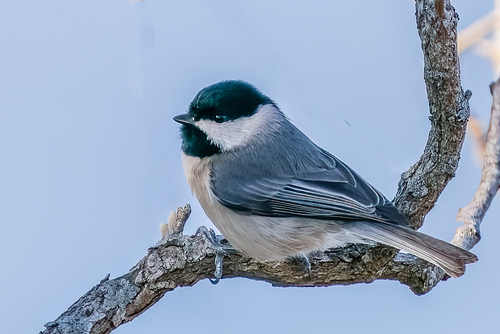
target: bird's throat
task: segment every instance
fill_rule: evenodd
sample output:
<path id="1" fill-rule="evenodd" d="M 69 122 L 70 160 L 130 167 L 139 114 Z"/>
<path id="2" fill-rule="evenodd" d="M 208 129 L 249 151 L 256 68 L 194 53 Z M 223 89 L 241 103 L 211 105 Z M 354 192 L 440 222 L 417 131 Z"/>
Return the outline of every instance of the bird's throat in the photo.
<path id="1" fill-rule="evenodd" d="M 211 156 L 220 152 L 221 148 L 214 144 L 210 141 L 205 133 L 193 125 L 184 124 L 181 128 L 182 145 L 182 149 L 185 154 L 191 156 L 202 158 Z"/>

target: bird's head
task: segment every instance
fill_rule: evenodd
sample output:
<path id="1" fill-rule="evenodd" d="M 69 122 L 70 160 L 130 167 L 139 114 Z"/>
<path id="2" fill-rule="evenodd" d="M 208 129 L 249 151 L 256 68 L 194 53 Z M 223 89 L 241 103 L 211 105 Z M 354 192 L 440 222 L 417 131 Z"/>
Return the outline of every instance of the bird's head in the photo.
<path id="1" fill-rule="evenodd" d="M 174 117 L 174 120 L 182 124 L 181 130 L 182 148 L 185 154 L 202 158 L 223 152 L 227 152 L 244 145 L 261 136 L 273 131 L 279 125 L 280 119 L 284 117 L 271 99 L 263 94 L 254 86 L 242 81 L 231 80 L 219 82 L 204 88 L 198 93 L 190 104 L 188 112 Z"/>

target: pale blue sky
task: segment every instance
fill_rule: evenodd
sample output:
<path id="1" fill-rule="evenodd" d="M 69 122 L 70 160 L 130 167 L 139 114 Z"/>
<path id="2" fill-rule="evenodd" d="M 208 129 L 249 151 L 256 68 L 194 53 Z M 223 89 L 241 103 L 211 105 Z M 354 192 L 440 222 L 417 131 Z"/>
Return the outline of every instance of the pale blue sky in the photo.
<path id="1" fill-rule="evenodd" d="M 201 225 L 212 226 L 190 193 L 181 170 L 178 127 L 171 117 L 185 111 L 192 97 L 204 86 L 223 79 L 247 79 L 274 99 L 295 124 L 320 145 L 346 162 L 390 198 L 394 196 L 401 173 L 417 160 L 425 144 L 429 126 L 426 96 L 422 78 L 422 59 L 412 1 L 321 1 L 305 2 L 275 1 L 150 1 L 131 4 L 126 1 L 4 1 L 0 14 L 0 261 L 3 267 L 0 283 L 4 290 L 0 305 L 2 329 L 7 333 L 37 333 L 107 274 L 114 278 L 127 272 L 160 237 L 159 226 L 176 207 L 191 202 L 194 211 L 185 231 L 192 234 Z M 497 283 L 500 225 L 498 199 L 493 202 L 482 227 L 483 238 L 474 251 L 481 261 L 468 267 L 465 277 L 442 283 L 426 296 L 418 297 L 395 281 L 345 287 L 313 288 L 272 288 L 269 284 L 243 279 L 222 280 L 216 287 L 205 281 L 167 294 L 161 301 L 131 323 L 118 328 L 115 333 L 160 333 L 180 331 L 187 333 L 304 333 L 350 333 L 495 332 L 500 303 L 500 290 Z M 474 163 L 473 144 L 467 139 L 458 172 L 429 215 L 422 231 L 450 241 L 457 226 L 456 212 L 471 199 L 480 179 L 480 170 Z M 469 51 L 462 55 L 463 88 L 473 90 L 472 111 L 486 124 L 492 104 L 488 86 L 493 79 L 490 63 Z M 464 27 L 492 9 L 493 1 L 456 1 L 455 5 L 461 17 L 460 26 Z"/>

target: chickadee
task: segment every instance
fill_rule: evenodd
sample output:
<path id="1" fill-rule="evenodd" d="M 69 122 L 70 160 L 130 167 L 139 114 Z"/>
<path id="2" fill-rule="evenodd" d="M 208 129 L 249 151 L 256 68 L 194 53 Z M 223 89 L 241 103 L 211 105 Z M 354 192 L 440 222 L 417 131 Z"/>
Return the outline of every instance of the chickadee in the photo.
<path id="1" fill-rule="evenodd" d="M 258 260 L 280 260 L 292 256 L 304 256 L 311 252 L 354 243 L 380 243 L 409 252 L 440 267 L 451 276 L 456 277 L 463 275 L 466 264 L 476 262 L 477 258 L 474 254 L 443 241 L 408 228 L 409 222 L 381 193 L 340 160 L 315 144 L 303 133 L 293 125 L 272 100 L 248 83 L 240 81 L 222 81 L 202 89 L 191 102 L 187 113 L 173 118 L 181 124 L 182 150 L 182 162 L 187 181 L 207 215 L 228 241 L 237 249 Z"/>

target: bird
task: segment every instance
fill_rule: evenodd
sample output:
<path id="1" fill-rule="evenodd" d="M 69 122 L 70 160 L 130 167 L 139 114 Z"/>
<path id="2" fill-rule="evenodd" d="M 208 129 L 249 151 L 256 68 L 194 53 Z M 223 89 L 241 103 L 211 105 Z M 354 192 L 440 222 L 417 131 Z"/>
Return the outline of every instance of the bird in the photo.
<path id="1" fill-rule="evenodd" d="M 181 159 L 187 182 L 208 217 L 233 247 L 258 261 L 278 261 L 295 256 L 304 257 L 312 252 L 354 244 L 383 244 L 405 251 L 440 267 L 450 276 L 459 277 L 465 273 L 465 265 L 479 260 L 470 252 L 446 242 L 411 229 L 409 220 L 379 191 L 338 158 L 317 145 L 293 124 L 273 100 L 249 83 L 238 80 L 226 80 L 207 86 L 199 91 L 189 105 L 187 112 L 173 118 L 180 124 Z"/>

